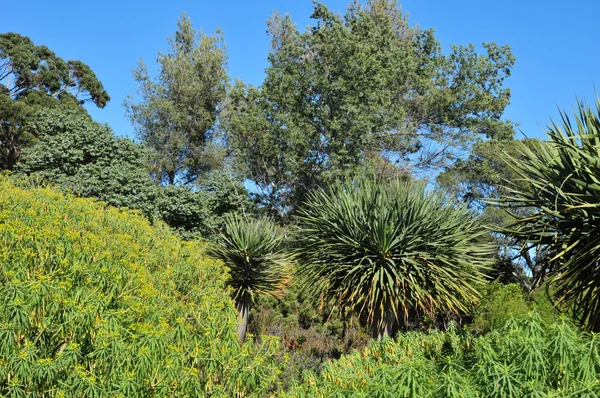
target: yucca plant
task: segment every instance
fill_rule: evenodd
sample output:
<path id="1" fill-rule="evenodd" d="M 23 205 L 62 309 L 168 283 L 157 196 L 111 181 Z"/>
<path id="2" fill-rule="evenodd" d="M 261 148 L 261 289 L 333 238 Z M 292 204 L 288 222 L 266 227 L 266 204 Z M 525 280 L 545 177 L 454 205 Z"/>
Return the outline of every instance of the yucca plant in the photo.
<path id="1" fill-rule="evenodd" d="M 518 159 L 506 155 L 507 160 L 520 178 L 507 182 L 509 194 L 499 200 L 489 201 L 494 204 L 507 207 L 518 220 L 515 224 L 503 232 L 528 242 L 533 247 L 545 247 L 547 252 L 555 254 L 550 260 L 558 268 L 549 278 L 558 302 L 570 307 L 575 315 L 588 330 L 600 331 L 600 134 L 600 100 L 596 111 L 580 102 L 573 120 L 565 113 L 561 112 L 562 124 L 551 124 L 548 132 L 549 142 L 542 142 L 533 150 L 521 144 L 523 155 Z M 531 215 L 524 217 L 518 215 L 518 209 L 529 209 Z"/>
<path id="2" fill-rule="evenodd" d="M 285 284 L 292 260 L 292 256 L 282 250 L 283 238 L 276 233 L 274 225 L 269 220 L 246 219 L 238 215 L 233 215 L 226 218 L 224 231 L 220 235 L 220 243 L 210 247 L 208 254 L 215 258 L 220 259 L 231 272 L 227 284 L 233 288 L 233 296 L 239 315 L 238 336 L 243 342 L 247 330 L 249 313 L 256 294 L 278 295 Z"/>
<path id="3" fill-rule="evenodd" d="M 484 232 L 465 207 L 460 206 L 440 191 L 427 191 L 423 184 L 397 181 L 384 185 L 367 179 L 335 185 L 329 192 L 321 191 L 312 194 L 298 216 L 302 229 L 298 236 L 299 274 L 304 281 L 305 289 L 315 293 L 324 303 L 341 306 L 344 310 L 367 314 L 373 337 L 378 338 L 389 335 L 400 320 L 406 320 L 409 315 L 419 313 L 430 315 L 465 312 L 478 298 L 478 287 L 484 280 L 482 272 L 493 255 L 493 248 L 482 242 L 481 237 Z"/>

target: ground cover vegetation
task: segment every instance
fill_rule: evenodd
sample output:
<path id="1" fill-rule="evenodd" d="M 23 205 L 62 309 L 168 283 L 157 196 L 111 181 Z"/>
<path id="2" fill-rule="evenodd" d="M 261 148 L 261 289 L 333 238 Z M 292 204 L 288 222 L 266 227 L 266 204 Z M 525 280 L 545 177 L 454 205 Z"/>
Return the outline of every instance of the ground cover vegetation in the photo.
<path id="1" fill-rule="evenodd" d="M 276 377 L 278 367 L 276 342 L 266 339 L 256 345 L 251 341 L 243 345 L 238 343 L 235 332 L 236 312 L 224 289 L 226 278 L 219 265 L 204 255 L 205 245 L 197 242 L 185 242 L 178 238 L 163 224 L 152 226 L 138 214 L 105 206 L 101 203 L 63 194 L 51 188 L 37 187 L 27 189 L 17 186 L 33 182 L 18 182 L 2 176 L 0 182 L 0 331 L 0 394 L 13 397 L 40 396 L 96 397 L 103 396 L 204 396 L 265 395 Z"/>
<path id="2" fill-rule="evenodd" d="M 0 33 L 0 167 L 0 294 L 0 396 L 185 396 L 546 397 L 600 397 L 600 279 L 597 211 L 600 195 L 600 110 L 579 102 L 577 113 L 549 126 L 547 140 L 514 140 L 514 123 L 502 117 L 511 95 L 505 84 L 515 60 L 509 47 L 496 44 L 441 46 L 433 32 L 412 24 L 394 0 L 353 1 L 342 16 L 315 2 L 312 27 L 300 30 L 289 15 L 274 13 L 266 23 L 270 49 L 264 82 L 257 87 L 229 79 L 224 34 L 195 30 L 189 17 L 183 14 L 166 52 L 157 54 L 158 73 L 142 61 L 132 73 L 139 90 L 123 103 L 137 135 L 135 143 L 90 118 L 85 103 L 103 107 L 111 99 L 94 72 L 81 61 L 67 61 L 18 33 Z"/>

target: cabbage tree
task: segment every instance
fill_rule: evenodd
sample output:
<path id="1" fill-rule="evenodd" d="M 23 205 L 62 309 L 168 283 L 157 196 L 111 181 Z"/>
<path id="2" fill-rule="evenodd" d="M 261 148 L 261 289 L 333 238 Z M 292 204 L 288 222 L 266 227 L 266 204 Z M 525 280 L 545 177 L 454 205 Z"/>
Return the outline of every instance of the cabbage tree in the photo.
<path id="1" fill-rule="evenodd" d="M 277 295 L 285 284 L 287 272 L 292 260 L 292 256 L 282 250 L 283 238 L 275 232 L 275 227 L 271 222 L 266 220 L 246 219 L 238 215 L 227 216 L 224 230 L 220 235 L 220 243 L 210 247 L 208 254 L 222 261 L 230 271 L 228 285 L 233 288 L 233 295 L 239 315 L 238 336 L 243 342 L 247 330 L 249 314 L 253 300 L 257 294 Z"/>
<path id="2" fill-rule="evenodd" d="M 525 240 L 533 247 L 544 247 L 547 252 L 554 254 L 550 261 L 554 263 L 556 268 L 549 280 L 559 303 L 569 306 L 580 321 L 589 330 L 600 331 L 600 100 L 596 111 L 580 102 L 574 118 L 562 113 L 562 124 L 553 123 L 548 132 L 549 142 L 543 142 L 533 149 L 521 144 L 522 154 L 519 159 L 506 155 L 507 159 L 518 176 L 515 180 L 507 182 L 509 192 L 502 199 L 492 201 L 509 209 L 517 219 L 516 223 L 505 232 L 517 238 Z M 519 216 L 519 209 L 528 209 L 531 213 L 527 216 Z"/>
<path id="3" fill-rule="evenodd" d="M 343 310 L 367 314 L 373 337 L 379 338 L 391 334 L 400 321 L 406 321 L 409 316 L 416 313 L 430 315 L 466 312 L 478 299 L 478 288 L 484 281 L 483 271 L 493 256 L 493 247 L 483 242 L 482 235 L 486 233 L 465 207 L 458 205 L 441 191 L 429 191 L 423 184 L 396 181 L 385 186 L 369 179 L 356 182 L 335 185 L 330 191 L 322 190 L 312 194 L 300 212 L 299 219 L 302 229 L 298 236 L 299 273 L 303 279 L 305 289 L 312 291 L 326 304 L 340 305 Z"/>

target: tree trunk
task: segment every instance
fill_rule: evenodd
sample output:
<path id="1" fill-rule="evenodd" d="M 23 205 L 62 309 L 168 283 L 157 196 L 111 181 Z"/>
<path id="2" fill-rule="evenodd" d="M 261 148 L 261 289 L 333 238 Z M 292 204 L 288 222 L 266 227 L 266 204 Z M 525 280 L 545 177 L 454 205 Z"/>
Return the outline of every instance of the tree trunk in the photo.
<path id="1" fill-rule="evenodd" d="M 238 322 L 239 322 L 237 331 L 239 340 L 242 342 L 245 340 L 247 330 L 249 313 L 251 305 L 251 299 L 249 295 L 243 295 L 238 301 L 237 306 L 238 314 Z"/>
<path id="2" fill-rule="evenodd" d="M 385 337 L 391 337 L 393 333 L 396 322 L 396 318 L 390 304 L 385 306 L 385 313 L 379 313 L 375 314 L 373 318 L 373 322 L 371 328 L 371 337 L 379 340 Z"/>

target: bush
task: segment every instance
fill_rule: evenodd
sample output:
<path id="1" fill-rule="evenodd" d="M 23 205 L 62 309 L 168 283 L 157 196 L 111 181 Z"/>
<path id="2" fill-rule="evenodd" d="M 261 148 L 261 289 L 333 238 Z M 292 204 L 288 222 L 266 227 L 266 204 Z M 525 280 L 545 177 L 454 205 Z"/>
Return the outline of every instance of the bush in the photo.
<path id="1" fill-rule="evenodd" d="M 475 311 L 473 322 L 469 327 L 476 332 L 482 333 L 497 329 L 503 326 L 509 318 L 521 319 L 527 316 L 530 309 L 530 305 L 527 300 L 522 288 L 516 284 L 509 284 L 505 285 L 496 281 L 485 286 L 482 293 L 482 298 Z"/>
<path id="2" fill-rule="evenodd" d="M 499 329 L 511 318 L 519 320 L 527 317 L 531 311 L 535 311 L 539 316 L 542 321 L 549 324 L 557 321 L 560 315 L 560 311 L 553 304 L 550 300 L 545 285 L 529 293 L 524 292 L 520 284 L 503 284 L 499 281 L 495 281 L 485 286 L 482 292 L 482 298 L 479 304 L 476 308 L 472 323 L 468 327 L 472 332 L 480 334 Z"/>
<path id="3" fill-rule="evenodd" d="M 25 150 L 16 168 L 19 173 L 42 178 L 80 197 L 93 197 L 113 206 L 139 210 L 151 220 L 158 219 L 164 221 L 185 239 L 201 236 L 206 239 L 213 238 L 223 226 L 225 214 L 243 211 L 251 213 L 254 209 L 241 179 L 226 172 L 218 171 L 209 173 L 197 182 L 197 187 L 173 186 L 165 187 L 155 184 L 151 179 L 148 167 L 148 153 L 129 139 L 116 137 L 110 128 L 92 120 L 87 114 L 70 109 L 42 109 L 29 123 L 28 127 L 40 137 L 35 144 Z"/>
<path id="4" fill-rule="evenodd" d="M 369 347 L 328 363 L 320 375 L 310 372 L 306 373 L 301 384 L 281 395 L 287 397 L 323 397 L 342 396 L 365 397 L 572 397 L 597 397 L 600 392 L 600 336 L 595 334 L 590 335 L 579 332 L 572 324 L 565 320 L 545 326 L 537 314 L 520 320 L 509 319 L 502 329 L 477 338 L 467 332 L 451 327 L 445 334 L 434 330 L 428 333 L 412 332 L 399 335 L 396 340 L 372 341 Z"/>
<path id="5" fill-rule="evenodd" d="M 235 335 L 236 313 L 224 284 L 227 274 L 222 266 L 205 258 L 201 243 L 180 241 L 163 223 L 153 227 L 139 215 L 106 207 L 92 200 L 62 194 L 53 189 L 39 187 L 28 190 L 16 187 L 8 176 L 0 176 L 0 396 L 60 396 L 75 397 L 128 396 L 264 396 L 274 385 L 279 369 L 277 362 L 278 344 L 275 339 L 263 338 L 261 343 L 239 344 Z"/>

